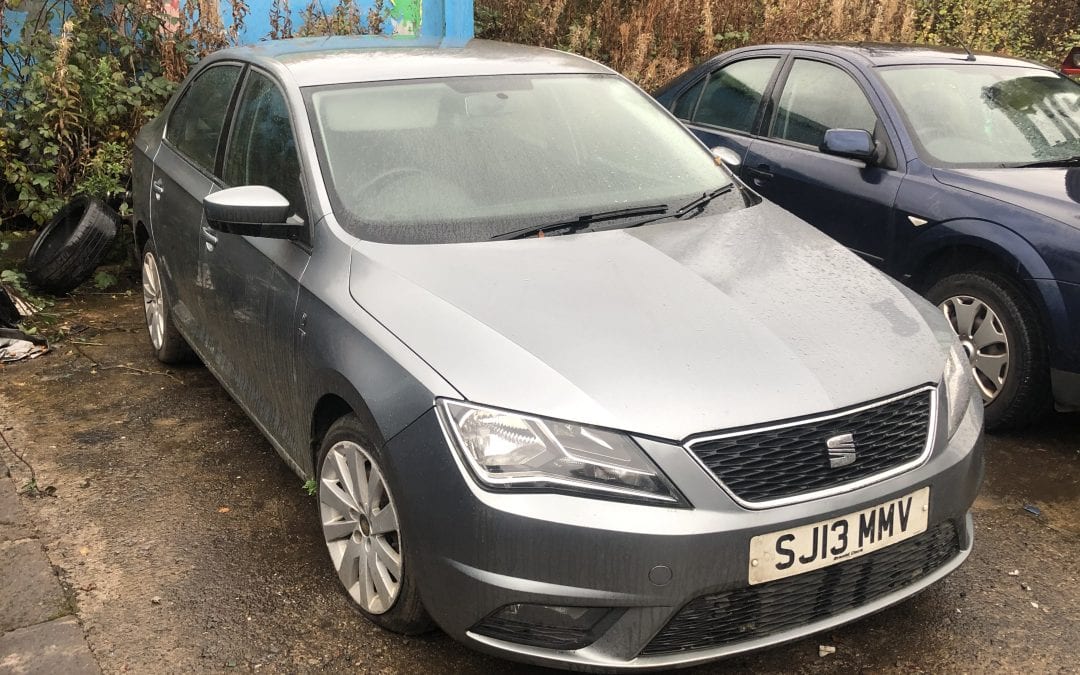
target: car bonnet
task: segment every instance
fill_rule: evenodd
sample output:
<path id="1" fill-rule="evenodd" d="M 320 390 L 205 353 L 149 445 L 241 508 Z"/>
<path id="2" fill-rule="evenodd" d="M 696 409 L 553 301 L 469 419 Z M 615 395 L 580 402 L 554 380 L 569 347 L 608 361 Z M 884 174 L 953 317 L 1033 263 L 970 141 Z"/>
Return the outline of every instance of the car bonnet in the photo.
<path id="1" fill-rule="evenodd" d="M 1080 229 L 1080 168 L 1031 167 L 1026 168 L 944 169 L 934 169 L 934 176 L 941 183 L 1015 205 Z"/>
<path id="2" fill-rule="evenodd" d="M 638 228 L 510 241 L 441 245 L 395 245 L 360 242 L 351 253 L 350 288 L 351 296 L 469 399 L 475 402 L 668 439 L 838 409 L 939 381 L 945 358 L 938 338 L 946 328 L 926 323 L 936 315 L 930 306 L 917 307 L 897 285 L 827 237 L 775 206 L 765 203 L 721 216 L 662 223 Z"/>

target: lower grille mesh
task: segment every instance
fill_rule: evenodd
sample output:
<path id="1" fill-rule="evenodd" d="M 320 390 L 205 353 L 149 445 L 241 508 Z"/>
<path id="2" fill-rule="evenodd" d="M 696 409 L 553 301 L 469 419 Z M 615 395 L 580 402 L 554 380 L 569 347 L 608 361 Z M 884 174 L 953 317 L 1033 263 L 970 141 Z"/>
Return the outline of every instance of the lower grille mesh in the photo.
<path id="1" fill-rule="evenodd" d="M 580 649 L 596 639 L 588 629 L 565 627 L 543 626 L 497 617 L 488 617 L 471 630 L 475 633 L 506 641 L 551 649 L 568 650 Z"/>
<path id="2" fill-rule="evenodd" d="M 859 558 L 822 569 L 762 584 L 700 597 L 683 607 L 643 650 L 643 656 L 712 648 L 763 637 L 797 626 L 821 620 L 860 606 L 900 589 L 928 575 L 954 557 L 959 551 L 958 531 L 952 521 L 946 521 L 913 538 Z"/>

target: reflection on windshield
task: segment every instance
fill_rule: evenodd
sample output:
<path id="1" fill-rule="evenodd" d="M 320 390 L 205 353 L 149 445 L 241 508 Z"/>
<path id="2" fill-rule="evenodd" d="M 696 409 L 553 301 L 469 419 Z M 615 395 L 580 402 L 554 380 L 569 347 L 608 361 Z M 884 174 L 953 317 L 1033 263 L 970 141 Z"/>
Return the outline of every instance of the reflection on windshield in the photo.
<path id="1" fill-rule="evenodd" d="M 966 64 L 962 65 L 902 66 L 881 69 L 881 75 L 905 116 L 910 130 L 928 162 L 954 166 L 1004 166 L 1069 159 L 1080 154 L 1080 86 L 1056 73 L 1034 68 Z"/>
<path id="2" fill-rule="evenodd" d="M 395 242 L 480 241 L 499 233 L 623 208 L 654 204 L 680 204 L 731 182 L 708 151 L 646 96 L 620 79 L 606 76 L 546 75 L 451 78 L 317 88 L 309 95 L 325 177 L 344 225 L 366 238 Z"/>

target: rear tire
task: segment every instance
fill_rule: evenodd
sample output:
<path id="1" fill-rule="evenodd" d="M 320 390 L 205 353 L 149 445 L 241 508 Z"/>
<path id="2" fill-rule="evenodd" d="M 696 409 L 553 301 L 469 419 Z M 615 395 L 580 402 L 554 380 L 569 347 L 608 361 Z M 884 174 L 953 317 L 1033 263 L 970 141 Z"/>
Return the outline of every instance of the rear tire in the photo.
<path id="1" fill-rule="evenodd" d="M 339 586 L 348 598 L 351 606 L 368 620 L 390 631 L 407 635 L 421 634 L 432 629 L 433 624 L 422 604 L 415 580 L 415 557 L 407 546 L 397 504 L 380 454 L 357 417 L 351 414 L 340 419 L 331 426 L 321 444 L 317 465 L 319 510 L 320 522 L 331 560 L 339 579 Z"/>
<path id="2" fill-rule="evenodd" d="M 998 431 L 1022 428 L 1036 421 L 1050 410 L 1051 402 L 1048 349 L 1036 308 L 1015 283 L 1004 275 L 981 271 L 953 274 L 940 279 L 927 292 L 927 298 L 940 307 L 964 346 L 972 363 L 972 371 L 985 403 L 985 422 L 987 430 Z"/>
<path id="3" fill-rule="evenodd" d="M 142 255 L 142 284 L 145 314 L 151 346 L 157 359 L 162 363 L 171 364 L 180 363 L 191 359 L 192 353 L 190 347 L 174 325 L 171 314 L 171 302 L 158 265 L 157 256 L 152 241 L 148 240 L 143 246 Z"/>

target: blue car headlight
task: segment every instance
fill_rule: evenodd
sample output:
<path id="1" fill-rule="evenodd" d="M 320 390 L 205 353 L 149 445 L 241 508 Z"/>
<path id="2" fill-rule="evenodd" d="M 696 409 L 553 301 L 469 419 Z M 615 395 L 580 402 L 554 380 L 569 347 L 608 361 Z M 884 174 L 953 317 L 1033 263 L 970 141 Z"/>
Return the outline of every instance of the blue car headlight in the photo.
<path id="1" fill-rule="evenodd" d="M 440 400 L 438 408 L 458 452 L 475 477 L 488 488 L 578 492 L 593 496 L 676 505 L 682 502 L 676 489 L 630 437 L 613 431 L 456 401 Z"/>

